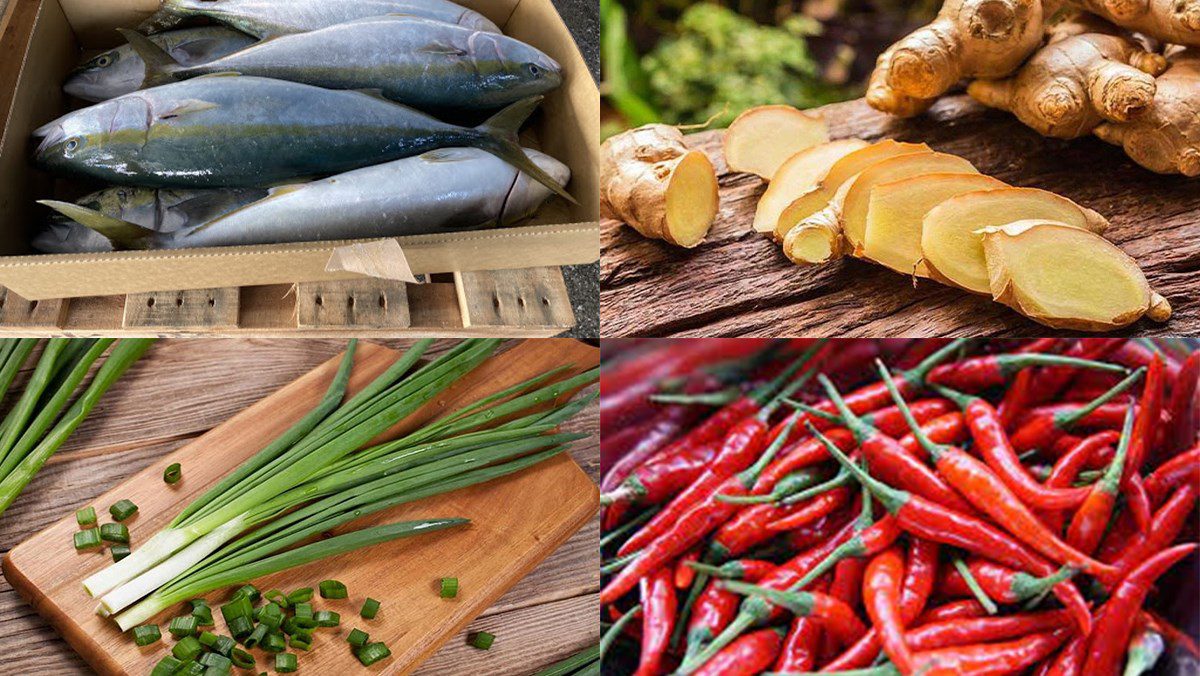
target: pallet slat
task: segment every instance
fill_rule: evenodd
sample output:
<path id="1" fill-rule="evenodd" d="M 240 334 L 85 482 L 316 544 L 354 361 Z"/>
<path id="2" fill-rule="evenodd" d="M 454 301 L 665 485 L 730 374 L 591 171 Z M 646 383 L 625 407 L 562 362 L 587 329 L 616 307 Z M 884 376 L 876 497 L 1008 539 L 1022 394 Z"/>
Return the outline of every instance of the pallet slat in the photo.
<path id="1" fill-rule="evenodd" d="M 527 268 L 529 269 L 468 272 L 454 273 L 464 327 L 541 327 L 570 328 L 574 322 L 573 310 L 560 268 Z"/>
<path id="2" fill-rule="evenodd" d="M 411 321 L 405 283 L 391 280 L 369 279 L 305 283 L 298 283 L 296 293 L 297 323 L 300 328 L 409 328 Z"/>
<path id="3" fill-rule="evenodd" d="M 130 294 L 126 296 L 122 325 L 131 329 L 180 330 L 203 331 L 207 329 L 230 329 L 238 326 L 239 301 L 239 288 L 223 288 Z"/>
<path id="4" fill-rule="evenodd" d="M 0 288 L 2 309 L 0 319 L 4 326 L 30 330 L 43 330 L 48 331 L 60 328 L 64 324 L 70 301 L 69 299 L 59 299 L 36 301 L 29 301 L 12 291 Z"/>

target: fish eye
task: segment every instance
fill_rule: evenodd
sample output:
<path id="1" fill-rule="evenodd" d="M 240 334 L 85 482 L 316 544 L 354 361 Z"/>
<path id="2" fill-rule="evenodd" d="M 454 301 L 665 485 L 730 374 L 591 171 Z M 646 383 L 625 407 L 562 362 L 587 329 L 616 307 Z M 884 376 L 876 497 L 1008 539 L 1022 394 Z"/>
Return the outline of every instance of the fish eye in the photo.
<path id="1" fill-rule="evenodd" d="M 81 144 L 80 139 L 76 137 L 77 138 L 72 138 L 67 141 L 64 148 L 67 153 L 72 153 L 78 149 Z"/>
<path id="2" fill-rule="evenodd" d="M 96 66 L 103 68 L 108 66 L 113 63 L 113 58 L 109 55 L 102 55 L 96 59 Z"/>
<path id="3" fill-rule="evenodd" d="M 531 75 L 535 77 L 541 74 L 541 69 L 535 64 L 528 64 L 528 69 Z"/>

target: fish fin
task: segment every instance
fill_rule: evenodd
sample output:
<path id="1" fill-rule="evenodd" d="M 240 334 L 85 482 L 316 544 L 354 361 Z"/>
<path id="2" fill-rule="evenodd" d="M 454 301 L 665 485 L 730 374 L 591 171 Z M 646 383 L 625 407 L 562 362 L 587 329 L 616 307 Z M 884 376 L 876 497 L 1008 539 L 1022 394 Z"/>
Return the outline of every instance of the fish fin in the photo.
<path id="1" fill-rule="evenodd" d="M 184 8 L 179 0 L 163 0 L 161 7 L 139 25 L 138 30 L 145 34 L 156 34 L 177 27 L 192 14 L 188 9 Z"/>
<path id="2" fill-rule="evenodd" d="M 221 72 L 211 73 L 199 76 L 195 79 L 213 78 L 226 77 L 237 77 L 242 76 L 242 73 L 235 71 L 223 71 Z"/>
<path id="3" fill-rule="evenodd" d="M 472 155 L 463 148 L 441 148 L 424 153 L 419 156 L 424 162 L 450 162 L 459 161 L 470 158 Z"/>
<path id="4" fill-rule="evenodd" d="M 466 56 L 468 52 L 452 44 L 441 42 L 432 42 L 422 47 L 415 51 L 422 53 L 460 56 Z"/>
<path id="5" fill-rule="evenodd" d="M 142 59 L 145 63 L 145 76 L 140 87 L 145 88 L 171 83 L 175 81 L 175 74 L 184 67 L 167 52 L 141 33 L 125 28 L 116 29 L 124 36 L 134 50 Z"/>
<path id="6" fill-rule="evenodd" d="M 544 97 L 539 95 L 525 98 L 510 105 L 494 115 L 475 129 L 480 135 L 479 148 L 497 156 L 528 175 L 558 195 L 574 204 L 579 202 L 574 198 L 546 172 L 530 159 L 516 140 L 520 127 L 538 106 Z"/>
<path id="7" fill-rule="evenodd" d="M 187 99 L 179 101 L 174 107 L 161 111 L 155 111 L 155 117 L 162 120 L 176 118 L 188 114 L 201 112 L 218 108 L 218 104 L 211 102 L 198 99 Z"/>
<path id="8" fill-rule="evenodd" d="M 109 216 L 94 210 L 70 203 L 51 200 L 39 200 L 38 203 L 55 210 L 73 221 L 97 232 L 110 240 L 116 249 L 149 249 L 156 234 L 154 231 L 129 222 Z"/>

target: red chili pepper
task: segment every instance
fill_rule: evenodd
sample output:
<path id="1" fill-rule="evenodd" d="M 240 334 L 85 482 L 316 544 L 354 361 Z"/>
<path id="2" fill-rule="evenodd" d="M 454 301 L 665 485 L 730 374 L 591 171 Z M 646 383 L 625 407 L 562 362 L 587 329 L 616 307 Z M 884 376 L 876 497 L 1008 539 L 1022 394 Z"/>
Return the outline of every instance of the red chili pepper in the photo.
<path id="1" fill-rule="evenodd" d="M 891 547 L 873 558 L 868 565 L 864 578 L 863 597 L 867 612 L 880 639 L 884 651 L 895 666 L 904 674 L 911 674 L 914 670 L 913 654 L 905 640 L 904 627 L 900 604 L 902 579 L 904 574 L 904 558 L 899 548 Z"/>
<path id="2" fill-rule="evenodd" d="M 1200 385 L 1200 351 L 1195 351 L 1185 360 L 1173 387 L 1170 401 L 1167 407 L 1171 421 L 1166 438 L 1168 445 L 1167 450 L 1171 451 L 1194 444 L 1200 424 L 1200 406 L 1196 406 L 1196 393 Z"/>
<path id="3" fill-rule="evenodd" d="M 1016 419 L 1028 406 L 1032 398 L 1030 390 L 1035 374 L 1034 369 L 1023 369 L 1017 374 L 997 408 L 998 417 L 1005 430 L 1011 429 Z"/>
<path id="4" fill-rule="evenodd" d="M 782 485 L 785 477 L 795 472 L 829 460 L 829 457 L 822 444 L 812 439 L 806 439 L 782 450 L 777 458 L 764 471 L 755 487 L 755 493 L 761 494 L 752 500 L 766 502 L 775 502 L 791 495 L 795 492 Z M 854 447 L 854 436 L 847 430 L 840 428 L 833 428 L 828 431 L 828 435 L 840 448 L 849 449 Z M 750 502 L 752 498 L 747 498 L 743 502 Z"/>
<path id="5" fill-rule="evenodd" d="M 1200 487 L 1194 484 L 1184 484 L 1178 488 L 1167 501 L 1154 515 L 1144 538 L 1131 541 L 1116 560 L 1115 564 L 1121 572 L 1120 577 L 1127 577 L 1133 569 L 1173 542 L 1187 524 L 1200 491 Z"/>
<path id="6" fill-rule="evenodd" d="M 1141 479 L 1140 470 L 1144 463 L 1157 435 L 1161 430 L 1158 426 L 1160 415 L 1163 409 L 1164 389 L 1164 361 L 1156 354 L 1150 363 L 1129 446 L 1128 459 L 1123 471 L 1120 487 L 1136 523 L 1142 532 L 1148 527 L 1151 518 L 1152 506 Z"/>
<path id="7" fill-rule="evenodd" d="M 1136 567 L 1117 585 L 1109 599 L 1100 611 L 1088 649 L 1084 670 L 1090 676 L 1108 676 L 1116 673 L 1136 617 L 1155 580 L 1177 563 L 1197 549 L 1196 544 L 1184 544 L 1159 552 Z"/>
<path id="8" fill-rule="evenodd" d="M 974 357 L 936 367 L 929 372 L 927 382 L 958 390 L 974 392 L 1006 384 L 1011 375 L 1023 369 L 1039 366 L 1064 366 L 1114 372 L 1124 372 L 1123 368 L 1117 365 L 1059 355 L 1032 353 L 1005 353 Z"/>
<path id="9" fill-rule="evenodd" d="M 942 506 L 911 493 L 895 489 L 877 480 L 855 465 L 835 447 L 828 445 L 831 454 L 859 480 L 897 520 L 903 529 L 918 536 L 961 548 L 1019 569 L 1028 571 L 1040 576 L 1052 574 L 1055 568 L 1048 562 L 1027 549 L 1024 545 L 982 520 Z M 1071 610 L 1081 632 L 1086 633 L 1090 628 L 1090 614 L 1082 596 L 1070 581 L 1054 586 L 1054 595 Z"/>
<path id="10" fill-rule="evenodd" d="M 991 642 L 1023 637 L 1030 634 L 1050 631 L 1070 624 L 1070 614 L 1062 609 L 1035 613 L 948 620 L 924 624 L 905 633 L 905 641 L 915 651 L 925 651 L 975 643 Z"/>
<path id="11" fill-rule="evenodd" d="M 641 659 L 635 676 L 655 676 L 663 672 L 663 661 L 674 624 L 676 612 L 676 598 L 670 568 L 663 568 L 642 580 L 641 589 L 643 620 L 643 636 L 641 646 Z"/>
<path id="12" fill-rule="evenodd" d="M 1053 660 L 1050 667 L 1046 672 L 1047 676 L 1078 676 L 1082 673 L 1087 654 L 1088 641 L 1089 637 L 1085 635 L 1078 635 L 1072 638 Z"/>
<path id="13" fill-rule="evenodd" d="M 964 600 L 951 601 L 926 611 L 914 623 L 919 626 L 929 623 L 951 620 L 971 618 L 984 617 L 988 615 L 987 611 L 976 599 L 962 599 Z"/>
<path id="14" fill-rule="evenodd" d="M 922 430 L 926 436 L 936 443 L 947 444 L 959 444 L 967 439 L 968 431 L 964 417 L 960 412 L 956 411 L 944 415 L 922 424 Z M 906 452 L 915 457 L 920 457 L 920 445 L 915 435 L 906 429 L 906 433 L 898 441 Z"/>
<path id="15" fill-rule="evenodd" d="M 775 672 L 800 672 L 811 671 L 816 665 L 822 632 L 820 623 L 813 618 L 801 617 L 795 617 L 792 622 L 791 627 L 786 637 L 778 658 L 773 667 Z"/>
<path id="16" fill-rule="evenodd" d="M 743 636 L 716 655 L 695 673 L 699 676 L 753 676 L 762 672 L 771 666 L 780 652 L 783 642 L 783 630 L 779 628 L 767 628 Z"/>
<path id="17" fill-rule="evenodd" d="M 1101 462 L 1112 462 L 1112 445 L 1118 443 L 1121 437 L 1120 432 L 1113 430 L 1105 430 L 1081 439 L 1057 460 L 1045 482 L 1047 486 L 1058 488 L 1071 485 L 1075 481 L 1082 470 L 1087 467 L 1097 466 Z"/>
<path id="18" fill-rule="evenodd" d="M 1111 359 L 1116 362 L 1127 366 L 1131 368 L 1148 367 L 1153 359 L 1157 356 L 1161 357 L 1160 353 L 1146 346 L 1135 340 L 1127 340 L 1111 353 Z M 1172 359 L 1165 359 L 1166 377 L 1173 382 L 1177 379 L 1181 366 Z"/>
<path id="19" fill-rule="evenodd" d="M 1194 656 L 1200 658 L 1200 647 L 1192 637 L 1167 620 L 1152 611 L 1143 609 L 1139 614 L 1139 618 L 1156 631 L 1164 636 L 1169 643 L 1182 647 Z"/>
<path id="20" fill-rule="evenodd" d="M 867 628 L 857 616 L 850 606 L 830 594 L 814 591 L 781 591 L 758 585 L 740 582 L 724 582 L 726 588 L 739 593 L 751 595 L 751 598 L 764 598 L 770 603 L 780 606 L 797 616 L 818 618 L 826 630 L 844 645 L 853 643 L 866 633 Z M 706 659 L 703 652 L 695 658 L 703 664 Z M 679 671 L 691 674 L 686 663 Z M 712 645 L 717 645 L 720 641 L 714 641 Z"/>
<path id="21" fill-rule="evenodd" d="M 753 504 L 741 508 L 737 513 L 718 528 L 708 544 L 704 558 L 707 563 L 718 563 L 740 555 L 755 546 L 769 540 L 777 534 L 770 528 L 770 524 L 776 519 L 799 512 L 803 505 L 787 506 L 776 504 Z M 792 480 L 785 480 L 789 489 L 815 486 L 821 475 L 812 470 L 803 470 L 792 475 Z"/>
<path id="22" fill-rule="evenodd" d="M 866 558 L 853 557 L 841 560 L 834 568 L 832 581 L 829 586 L 829 594 L 842 601 L 852 608 L 856 608 L 861 604 L 862 598 L 863 581 L 868 562 Z"/>
<path id="23" fill-rule="evenodd" d="M 986 463 L 1021 502 L 1032 507 L 1045 510 L 1066 509 L 1078 506 L 1088 496 L 1089 488 L 1055 488 L 1044 486 L 1031 476 L 1020 460 L 1019 451 L 1007 433 L 996 411 L 986 400 L 942 388 L 938 388 L 944 395 L 956 401 L 962 408 L 968 425 L 979 452 Z M 1038 447 L 1048 446 L 1048 442 Z"/>
<path id="24" fill-rule="evenodd" d="M 674 571 L 673 581 L 677 589 L 686 589 L 690 587 L 695 577 L 695 569 L 687 564 L 698 561 L 700 553 L 698 549 L 693 549 L 684 554 L 675 564 Z"/>
<path id="25" fill-rule="evenodd" d="M 693 606 L 688 624 L 687 635 L 687 654 L 693 654 L 706 644 L 732 620 L 738 609 L 741 599 L 739 595 L 723 589 L 715 579 L 709 581 Z M 767 562 L 758 562 L 745 568 L 741 578 L 755 583 L 775 567 Z"/>
<path id="26" fill-rule="evenodd" d="M 616 489 L 636 468 L 645 464 L 666 448 L 699 418 L 704 409 L 696 406 L 670 405 L 666 407 L 647 423 L 627 428 L 603 442 L 609 444 L 601 453 L 612 460 L 604 462 L 608 468 L 600 488 L 606 492 Z"/>
<path id="27" fill-rule="evenodd" d="M 1007 642 L 979 644 L 942 649 L 919 653 L 915 657 L 920 668 L 927 668 L 923 673 L 927 676 L 960 676 L 965 673 L 974 676 L 995 676 L 1018 673 L 1047 658 L 1071 636 L 1069 630 L 1059 629 L 1051 632 L 1034 634 Z"/>
<path id="28" fill-rule="evenodd" d="M 638 468 L 614 490 L 602 496 L 602 504 L 608 505 L 605 522 L 614 525 L 622 520 L 615 515 L 622 515 L 633 506 L 662 504 L 696 480 L 710 465 L 720 448 L 720 441 L 690 447 L 652 461 Z"/>
<path id="29" fill-rule="evenodd" d="M 940 474 L 976 508 L 1000 524 L 1022 543 L 1054 561 L 1074 566 L 1093 575 L 1110 577 L 1116 574 L 1116 569 L 1093 559 L 1059 539 L 1017 496 L 988 465 L 956 447 L 934 444 L 921 434 L 919 427 L 909 414 L 907 407 L 899 392 L 891 388 L 892 396 L 908 420 L 910 427 L 934 462 Z M 890 375 L 882 362 L 877 362 L 881 377 L 888 381 Z M 981 454 L 990 455 L 980 442 Z"/>
<path id="30" fill-rule="evenodd" d="M 1016 603 L 1037 597 L 1047 592 L 1059 583 L 1072 577 L 1074 571 L 1065 567 L 1051 576 L 1037 577 L 979 558 L 974 558 L 966 563 L 972 575 L 989 598 L 1000 603 Z M 950 569 L 940 581 L 939 593 L 951 597 L 971 597 L 972 593 L 967 582 L 957 570 Z"/>
<path id="31" fill-rule="evenodd" d="M 1144 485 L 1154 505 L 1161 504 L 1171 489 L 1182 483 L 1200 484 L 1200 446 L 1195 446 L 1189 450 L 1182 452 L 1161 465 L 1145 479 Z"/>
<path id="32" fill-rule="evenodd" d="M 1089 554 L 1095 551 L 1110 523 L 1121 481 L 1122 473 L 1127 464 L 1133 437 L 1133 413 L 1131 408 L 1127 416 L 1121 438 L 1114 459 L 1099 481 L 1094 484 L 1088 496 L 1070 522 L 1067 533 L 1067 542 L 1078 550 Z"/>
<path id="33" fill-rule="evenodd" d="M 904 369 L 911 368 L 923 361 L 935 352 L 942 349 L 952 341 L 946 339 L 926 339 L 922 340 L 913 340 L 903 351 L 895 361 L 896 368 Z M 867 361 L 868 367 L 873 362 L 874 358 Z"/>
<path id="34" fill-rule="evenodd" d="M 777 531 L 794 529 L 816 520 L 834 512 L 850 502 L 851 492 L 848 487 L 837 487 L 813 498 L 810 501 L 793 506 L 790 513 L 783 517 L 766 525 L 766 531 L 771 534 Z"/>
<path id="35" fill-rule="evenodd" d="M 1051 401 L 1058 397 L 1062 390 L 1077 373 L 1077 369 L 1070 367 L 1047 367 L 1039 370 L 1030 388 L 1030 392 L 1037 402 Z M 1101 360 L 1123 343 L 1125 339 L 1115 338 L 1086 338 L 1076 340 L 1063 352 L 1064 356 L 1095 361 Z"/>

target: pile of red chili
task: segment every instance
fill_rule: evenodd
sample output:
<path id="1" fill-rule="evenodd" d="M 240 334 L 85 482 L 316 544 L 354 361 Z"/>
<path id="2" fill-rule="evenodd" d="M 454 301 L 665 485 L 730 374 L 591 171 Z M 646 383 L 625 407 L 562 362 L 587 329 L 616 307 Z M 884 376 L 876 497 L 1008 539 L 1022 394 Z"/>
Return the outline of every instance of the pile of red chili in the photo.
<path id="1" fill-rule="evenodd" d="M 638 642 L 636 676 L 829 673 L 904 674 L 1136 675 L 1148 671 L 1168 648 L 1180 659 L 1200 660 L 1194 639 L 1153 609 L 1173 597 L 1158 592 L 1170 570 L 1196 566 L 1196 506 L 1200 491 L 1200 350 L 1195 340 L 1049 339 L 1032 340 L 610 341 L 604 345 L 601 410 L 603 463 L 602 612 L 607 673 L 631 673 L 609 654 L 616 642 Z"/>

